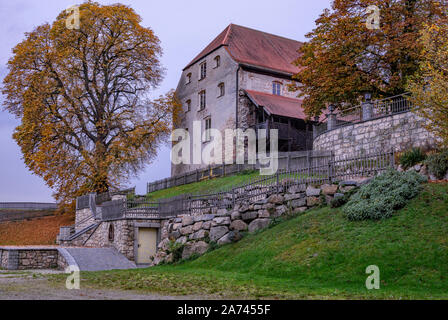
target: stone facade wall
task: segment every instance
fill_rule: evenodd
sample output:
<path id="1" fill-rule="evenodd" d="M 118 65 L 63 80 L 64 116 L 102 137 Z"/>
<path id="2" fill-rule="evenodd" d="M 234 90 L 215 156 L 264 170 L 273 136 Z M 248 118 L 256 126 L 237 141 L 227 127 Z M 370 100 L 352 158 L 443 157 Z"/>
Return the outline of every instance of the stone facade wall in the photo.
<path id="1" fill-rule="evenodd" d="M 190 67 L 183 71 L 177 89 L 177 95 L 183 105 L 183 114 L 181 114 L 181 121 L 177 128 L 188 129 L 191 136 L 193 133 L 193 121 L 201 121 L 201 133 L 205 132 L 205 119 L 210 117 L 212 128 L 217 129 L 224 133 L 225 129 L 235 129 L 236 99 L 236 73 L 239 65 L 232 59 L 226 49 L 222 47 L 211 54 L 205 57 Z M 205 167 L 205 165 L 189 164 L 183 164 L 181 165 L 172 165 L 172 176 L 181 174 Z M 203 110 L 199 110 L 199 91 L 206 90 L 206 108 Z M 206 78 L 199 80 L 200 65 L 204 62 L 207 62 L 207 74 Z M 223 82 L 225 86 L 225 94 L 222 96 L 218 96 L 219 90 L 218 85 Z M 220 66 L 216 68 L 214 58 L 220 55 L 221 62 Z M 191 100 L 191 107 L 190 111 L 186 111 L 186 101 Z M 191 82 L 187 83 L 186 79 L 188 73 L 192 73 Z M 190 145 L 192 151 L 193 146 L 193 142 L 191 138 Z M 203 149 L 208 143 L 202 143 Z"/>
<path id="2" fill-rule="evenodd" d="M 75 224 L 76 228 L 75 231 L 77 232 L 95 223 L 93 214 L 90 208 L 84 208 L 86 209 L 77 210 L 75 220 Z"/>
<path id="3" fill-rule="evenodd" d="M 243 90 L 253 90 L 272 94 L 272 86 L 273 80 L 282 83 L 282 96 L 297 98 L 298 92 L 289 92 L 288 87 L 293 81 L 282 77 L 246 70 L 238 65 L 229 54 L 225 47 L 222 47 L 183 71 L 176 92 L 183 105 L 183 110 L 178 128 L 188 129 L 189 135 L 193 135 L 193 121 L 202 121 L 201 134 L 205 129 L 205 119 L 210 117 L 212 128 L 221 131 L 224 142 L 223 151 L 223 160 L 227 150 L 231 150 L 234 157 L 234 141 L 225 141 L 224 136 L 225 130 L 240 128 L 244 130 L 255 124 L 254 107 L 245 96 Z M 192 164 L 192 151 L 190 164 L 172 165 L 171 177 L 207 167 L 205 164 Z M 199 110 L 199 93 L 202 89 L 206 91 L 206 106 L 205 110 Z M 205 79 L 199 80 L 200 64 L 207 62 L 207 75 Z M 225 84 L 225 96 L 218 96 L 218 86 L 221 82 Z M 221 65 L 215 69 L 214 59 L 217 55 L 221 57 Z M 191 100 L 191 109 L 187 111 L 187 100 Z M 187 84 L 187 76 L 191 73 L 191 82 Z M 190 150 L 193 150 L 193 142 L 191 137 Z M 202 151 L 208 144 L 202 143 Z M 237 84 L 237 73 L 238 75 L 238 87 Z M 237 98 L 237 89 L 239 90 Z"/>
<path id="4" fill-rule="evenodd" d="M 168 220 L 163 227 L 161 241 L 158 246 L 158 252 L 153 262 L 154 266 L 162 262 L 172 262 L 173 256 L 169 251 L 170 245 L 173 241 L 183 246 L 182 258 L 187 259 L 194 254 L 203 255 L 208 249 L 211 242 L 215 242 L 219 245 L 230 243 L 240 240 L 246 231 L 251 233 L 269 226 L 274 219 L 284 216 L 300 214 L 309 209 L 319 205 L 323 202 L 329 202 L 335 197 L 342 197 L 344 193 L 355 188 L 356 183 L 341 182 L 340 185 L 324 185 L 317 187 L 310 186 L 306 189 L 302 186 L 292 186 L 274 194 L 266 194 L 265 197 L 242 204 L 237 204 L 232 210 L 220 209 L 214 214 L 190 215 Z"/>
<path id="5" fill-rule="evenodd" d="M 406 112 L 359 123 L 338 128 L 320 135 L 314 139 L 314 150 L 318 150 L 333 151 L 336 156 L 350 155 L 364 153 L 364 154 L 373 153 L 381 151 L 403 151 L 413 147 L 432 147 L 436 146 L 436 138 L 424 128 L 425 120 L 411 112 Z"/>
<path id="6" fill-rule="evenodd" d="M 130 220 L 115 220 L 117 221 L 102 222 L 85 243 L 84 246 L 91 247 L 112 247 L 116 249 L 130 260 L 134 260 L 134 221 Z M 109 241 L 109 230 L 112 224 L 113 226 L 114 234 L 113 241 Z"/>

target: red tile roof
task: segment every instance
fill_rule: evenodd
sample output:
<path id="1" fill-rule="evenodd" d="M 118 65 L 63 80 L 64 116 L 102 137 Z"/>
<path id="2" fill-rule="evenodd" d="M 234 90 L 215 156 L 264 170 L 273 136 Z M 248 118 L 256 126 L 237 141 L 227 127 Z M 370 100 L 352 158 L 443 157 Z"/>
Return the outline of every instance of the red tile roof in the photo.
<path id="1" fill-rule="evenodd" d="M 302 105 L 303 100 L 276 95 L 268 94 L 267 93 L 249 90 L 245 90 L 251 100 L 260 107 L 264 107 L 267 112 L 274 115 L 301 119 L 305 120 L 307 117 L 304 112 Z"/>
<path id="2" fill-rule="evenodd" d="M 236 62 L 293 74 L 298 72 L 299 68 L 291 63 L 298 58 L 298 50 L 302 44 L 301 42 L 237 25 L 231 24 L 220 34 L 200 53 L 186 66 L 184 70 L 214 51 L 223 46 L 225 46 L 229 53 Z"/>

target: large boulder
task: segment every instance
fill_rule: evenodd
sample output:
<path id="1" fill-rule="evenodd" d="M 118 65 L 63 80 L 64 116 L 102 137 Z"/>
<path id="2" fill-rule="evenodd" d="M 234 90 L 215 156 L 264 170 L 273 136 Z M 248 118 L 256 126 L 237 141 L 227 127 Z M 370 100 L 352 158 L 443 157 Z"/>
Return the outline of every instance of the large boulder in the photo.
<path id="1" fill-rule="evenodd" d="M 258 214 L 258 212 L 254 211 L 250 211 L 252 212 L 247 212 L 242 214 L 242 219 L 246 221 L 253 220 L 257 218 Z"/>
<path id="2" fill-rule="evenodd" d="M 201 255 L 207 252 L 209 246 L 206 242 L 202 241 L 198 241 L 200 242 L 189 243 L 186 245 L 182 253 L 182 259 L 186 259 L 190 258 L 193 254 Z"/>
<path id="3" fill-rule="evenodd" d="M 193 224 L 194 222 L 194 218 L 191 216 L 186 216 L 182 218 L 182 226 L 188 226 Z"/>
<path id="4" fill-rule="evenodd" d="M 334 195 L 338 190 L 338 185 L 335 185 L 325 184 L 321 186 L 322 192 L 325 195 Z"/>
<path id="5" fill-rule="evenodd" d="M 238 240 L 242 239 L 241 238 L 238 232 L 235 232 L 231 231 L 218 240 L 218 245 L 223 245 L 238 241 Z"/>
<path id="6" fill-rule="evenodd" d="M 250 223 L 248 228 L 250 233 L 256 232 L 256 231 L 267 228 L 271 222 L 270 219 L 259 219 L 255 220 Z"/>
<path id="7" fill-rule="evenodd" d="M 286 194 L 284 198 L 285 201 L 287 201 L 299 199 L 303 198 L 306 196 L 302 193 L 297 193 L 295 194 Z"/>
<path id="8" fill-rule="evenodd" d="M 220 239 L 222 237 L 229 231 L 228 227 L 224 226 L 218 226 L 216 227 L 212 227 L 210 230 L 209 236 L 211 241 L 216 241 Z"/>
<path id="9" fill-rule="evenodd" d="M 181 244 L 183 245 L 187 243 L 188 239 L 186 236 L 182 236 L 184 237 L 181 237 L 178 239 L 176 241 L 177 244 Z"/>
<path id="10" fill-rule="evenodd" d="M 289 206 L 293 208 L 306 206 L 306 198 L 300 198 L 302 199 L 298 199 L 291 201 L 290 200 Z"/>
<path id="11" fill-rule="evenodd" d="M 231 219 L 233 220 L 237 220 L 241 218 L 241 213 L 239 211 L 235 211 L 231 213 Z"/>
<path id="12" fill-rule="evenodd" d="M 182 235 L 188 235 L 192 233 L 193 233 L 193 226 L 191 225 L 188 226 L 180 229 L 181 236 Z"/>
<path id="13" fill-rule="evenodd" d="M 207 221 L 203 223 L 202 228 L 202 229 L 206 230 L 210 230 L 212 223 L 212 221 Z"/>
<path id="14" fill-rule="evenodd" d="M 321 189 L 312 187 L 313 186 L 308 186 L 306 190 L 306 196 L 311 197 L 316 197 L 320 195 L 321 191 Z"/>
<path id="15" fill-rule="evenodd" d="M 258 217 L 261 218 L 269 218 L 270 216 L 270 212 L 267 210 L 259 210 L 258 213 Z"/>
<path id="16" fill-rule="evenodd" d="M 170 244 L 170 240 L 166 238 L 166 239 L 163 240 L 159 243 L 158 248 L 163 251 L 167 251 L 169 248 Z"/>
<path id="17" fill-rule="evenodd" d="M 308 197 L 307 200 L 307 205 L 308 207 L 312 207 L 317 205 L 321 203 L 321 202 L 320 198 L 316 197 Z"/>
<path id="18" fill-rule="evenodd" d="M 213 226 L 224 225 L 228 225 L 232 222 L 231 221 L 230 217 L 218 217 L 214 219 L 212 223 Z"/>
<path id="19" fill-rule="evenodd" d="M 274 204 L 282 204 L 284 200 L 284 197 L 282 195 L 274 194 L 275 195 L 271 195 L 268 199 L 268 202 Z"/>
<path id="20" fill-rule="evenodd" d="M 198 240 L 203 239 L 208 236 L 208 231 L 204 230 L 200 230 L 194 233 L 195 234 L 190 235 L 190 240 Z"/>
<path id="21" fill-rule="evenodd" d="M 224 216 L 228 215 L 228 213 L 227 209 L 218 209 L 216 215 L 219 216 Z"/>
<path id="22" fill-rule="evenodd" d="M 202 228 L 203 224 L 203 223 L 201 220 L 200 222 L 196 222 L 193 226 L 193 230 L 194 232 L 198 231 Z"/>
<path id="23" fill-rule="evenodd" d="M 236 220 L 231 223 L 230 228 L 231 230 L 240 231 L 246 231 L 248 228 L 248 226 L 244 221 L 240 220 Z"/>
<path id="24" fill-rule="evenodd" d="M 204 221 L 209 221 L 214 219 L 215 217 L 215 215 L 211 214 L 205 214 L 203 215 L 195 216 L 194 219 L 195 222 Z"/>

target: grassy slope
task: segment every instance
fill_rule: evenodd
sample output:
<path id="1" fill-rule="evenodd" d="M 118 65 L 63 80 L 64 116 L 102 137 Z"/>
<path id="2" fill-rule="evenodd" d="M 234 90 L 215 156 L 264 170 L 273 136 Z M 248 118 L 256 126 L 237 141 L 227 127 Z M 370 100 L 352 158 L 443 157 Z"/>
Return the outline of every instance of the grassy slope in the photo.
<path id="1" fill-rule="evenodd" d="M 0 245 L 54 245 L 55 243 L 56 237 L 59 232 L 59 227 L 74 224 L 74 217 L 67 215 L 57 215 L 53 216 L 15 222 L 6 222 L 0 223 Z"/>
<path id="2" fill-rule="evenodd" d="M 225 246 L 198 259 L 173 266 L 163 266 L 142 270 L 83 273 L 84 285 L 144 290 L 172 294 L 202 293 L 246 297 L 318 298 L 448 298 L 448 190 L 448 184 L 427 184 L 424 191 L 405 208 L 397 212 L 394 217 L 383 221 L 348 222 L 341 211 L 327 208 L 317 209 L 256 234 L 248 236 L 238 243 Z M 370 265 L 378 265 L 381 273 L 381 289 L 372 291 L 365 290 L 365 268 Z"/>
<path id="3" fill-rule="evenodd" d="M 148 194 L 146 198 L 153 200 L 170 198 L 176 196 L 183 194 L 191 193 L 192 194 L 197 193 L 201 193 L 205 194 L 217 192 L 228 189 L 233 186 L 245 183 L 251 178 L 255 178 L 259 176 L 259 171 L 243 173 L 237 175 L 206 180 L 196 183 L 189 184 L 158 191 Z"/>

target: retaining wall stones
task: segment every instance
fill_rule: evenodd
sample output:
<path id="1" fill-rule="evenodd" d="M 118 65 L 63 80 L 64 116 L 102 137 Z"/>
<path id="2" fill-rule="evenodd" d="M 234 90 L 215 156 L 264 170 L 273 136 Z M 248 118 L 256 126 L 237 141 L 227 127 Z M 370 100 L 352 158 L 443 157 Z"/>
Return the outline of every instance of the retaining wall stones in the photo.
<path id="1" fill-rule="evenodd" d="M 45 269 L 63 269 L 67 264 L 65 261 L 64 257 L 59 255 L 58 248 L 44 247 L 0 247 L 0 266 L 2 269 L 13 270 Z"/>
<path id="2" fill-rule="evenodd" d="M 382 151 L 404 151 L 413 147 L 435 147 L 437 142 L 435 137 L 423 127 L 427 121 L 412 112 L 405 112 L 372 120 L 362 122 L 342 127 L 323 133 L 315 138 L 313 146 L 314 150 L 318 150 L 333 151 L 336 156 L 359 154 L 365 153 L 366 154 Z"/>
<path id="3" fill-rule="evenodd" d="M 306 188 L 301 186 L 292 186 L 278 193 L 267 194 L 266 198 L 255 200 L 242 204 L 238 204 L 230 210 L 220 209 L 214 214 L 190 215 L 167 220 L 162 229 L 162 236 L 158 247 L 158 251 L 153 261 L 153 266 L 165 262 L 173 262 L 173 252 L 169 252 L 173 242 L 182 248 L 182 258 L 187 259 L 193 255 L 203 255 L 208 249 L 211 242 L 216 242 L 219 246 L 238 241 L 243 237 L 246 232 L 252 233 L 268 227 L 276 218 L 301 214 L 311 208 L 318 206 L 324 202 L 329 202 L 335 197 L 341 197 L 356 186 L 358 182 L 342 182 L 338 185 L 331 185 L 327 184 L 317 187 L 310 186 Z"/>

